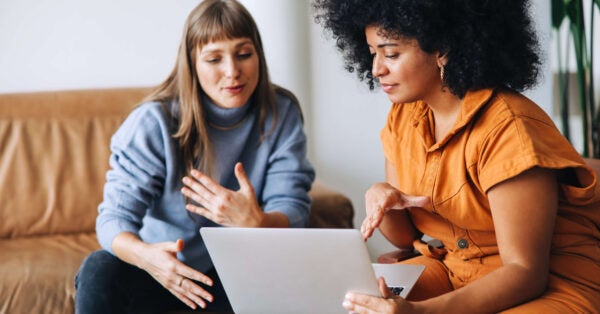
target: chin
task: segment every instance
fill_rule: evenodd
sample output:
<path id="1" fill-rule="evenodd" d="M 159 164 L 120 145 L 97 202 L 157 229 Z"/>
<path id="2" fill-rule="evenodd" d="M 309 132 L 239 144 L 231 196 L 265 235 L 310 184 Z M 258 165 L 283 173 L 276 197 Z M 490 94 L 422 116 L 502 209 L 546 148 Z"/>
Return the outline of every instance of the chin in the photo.
<path id="1" fill-rule="evenodd" d="M 396 95 L 388 94 L 388 99 L 393 103 L 407 103 L 414 102 L 418 100 L 420 100 L 415 97 L 410 97 L 406 95 Z"/>

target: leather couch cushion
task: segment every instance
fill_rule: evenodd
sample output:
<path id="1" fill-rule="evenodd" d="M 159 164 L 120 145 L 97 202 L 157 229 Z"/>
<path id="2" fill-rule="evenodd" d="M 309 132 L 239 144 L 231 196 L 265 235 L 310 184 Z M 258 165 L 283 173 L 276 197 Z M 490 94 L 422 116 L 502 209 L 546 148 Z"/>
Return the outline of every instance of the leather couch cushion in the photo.
<path id="1" fill-rule="evenodd" d="M 99 248 L 95 235 L 91 233 L 86 234 L 47 236 L 4 240 L 0 240 L 0 276 L 2 284 L 0 286 L 0 313 L 74 313 L 74 277 L 83 259 L 92 251 Z"/>

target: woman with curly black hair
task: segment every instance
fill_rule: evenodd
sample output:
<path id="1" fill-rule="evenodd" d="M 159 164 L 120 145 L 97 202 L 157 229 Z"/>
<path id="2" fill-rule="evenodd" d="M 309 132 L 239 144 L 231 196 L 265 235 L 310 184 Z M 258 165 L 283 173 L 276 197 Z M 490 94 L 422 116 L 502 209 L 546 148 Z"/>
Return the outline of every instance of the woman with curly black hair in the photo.
<path id="1" fill-rule="evenodd" d="M 600 313 L 600 187 L 595 173 L 561 134 L 544 111 L 520 93 L 537 82 L 541 66 L 536 35 L 529 14 L 529 2 L 509 0 L 315 0 L 316 21 L 331 33 L 344 57 L 347 70 L 355 72 L 373 88 L 379 84 L 393 104 L 381 135 L 386 161 L 386 182 L 374 184 L 366 193 L 366 217 L 360 229 L 367 240 L 377 228 L 393 244 L 402 249 L 419 251 L 421 255 L 404 262 L 426 265 L 426 269 L 406 300 L 392 295 L 380 278 L 382 298 L 348 292 L 343 304 L 349 311 L 357 313 L 494 313 L 502 311 L 524 313 Z M 423 233 L 440 240 L 443 248 L 432 247 L 421 241 Z"/>

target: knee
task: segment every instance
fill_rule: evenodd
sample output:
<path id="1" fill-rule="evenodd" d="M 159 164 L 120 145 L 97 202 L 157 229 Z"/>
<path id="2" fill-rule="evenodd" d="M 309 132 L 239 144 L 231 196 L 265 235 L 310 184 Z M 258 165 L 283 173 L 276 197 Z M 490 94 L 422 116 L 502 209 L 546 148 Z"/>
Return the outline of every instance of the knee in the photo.
<path id="1" fill-rule="evenodd" d="M 123 262 L 107 251 L 103 250 L 98 250 L 93 252 L 84 259 L 75 277 L 75 288 L 78 289 L 82 287 L 96 286 L 104 283 L 109 284 L 115 276 Z"/>
<path id="2" fill-rule="evenodd" d="M 453 290 L 453 288 L 449 278 L 448 270 L 439 260 L 421 256 L 405 261 L 402 263 L 425 265 L 425 270 L 415 284 L 412 290 L 407 297 L 408 300 L 413 301 L 419 301 L 424 300 L 444 294 Z"/>

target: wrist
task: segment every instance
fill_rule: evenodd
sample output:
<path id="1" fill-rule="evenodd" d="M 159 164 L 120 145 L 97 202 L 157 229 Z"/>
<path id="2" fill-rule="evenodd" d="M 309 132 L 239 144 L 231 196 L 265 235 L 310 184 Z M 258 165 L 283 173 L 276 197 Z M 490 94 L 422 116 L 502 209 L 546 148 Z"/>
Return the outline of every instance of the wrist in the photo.
<path id="1" fill-rule="evenodd" d="M 255 221 L 253 224 L 254 227 L 261 228 L 268 227 L 268 214 L 263 212 L 259 210 L 258 213 L 257 218 L 256 216 Z"/>

